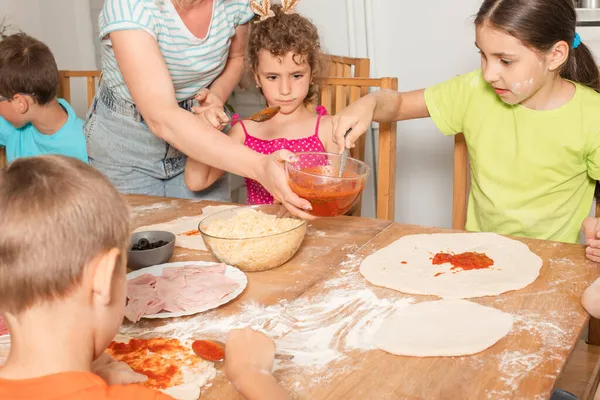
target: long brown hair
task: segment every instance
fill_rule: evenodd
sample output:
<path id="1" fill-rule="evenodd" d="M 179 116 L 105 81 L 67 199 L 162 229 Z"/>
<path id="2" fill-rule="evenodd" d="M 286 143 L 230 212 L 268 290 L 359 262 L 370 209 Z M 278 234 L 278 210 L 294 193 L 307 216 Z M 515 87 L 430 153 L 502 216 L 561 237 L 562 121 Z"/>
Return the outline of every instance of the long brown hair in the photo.
<path id="1" fill-rule="evenodd" d="M 575 39 L 577 18 L 575 8 L 572 0 L 484 0 L 475 18 L 475 25 L 488 23 L 520 40 L 526 45 L 542 53 L 548 52 L 557 42 L 562 41 L 572 45 Z M 592 53 L 584 43 L 580 43 L 576 48 L 571 48 L 567 61 L 560 69 L 560 77 L 582 84 L 600 92 L 600 74 Z"/>

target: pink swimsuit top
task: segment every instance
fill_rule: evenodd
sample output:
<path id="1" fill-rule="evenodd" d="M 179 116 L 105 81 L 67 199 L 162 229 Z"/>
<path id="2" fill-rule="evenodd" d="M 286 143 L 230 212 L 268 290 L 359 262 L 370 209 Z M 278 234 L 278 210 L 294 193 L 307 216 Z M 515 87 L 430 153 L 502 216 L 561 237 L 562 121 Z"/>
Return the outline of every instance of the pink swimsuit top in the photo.
<path id="1" fill-rule="evenodd" d="M 327 152 L 323 144 L 318 135 L 320 121 L 322 116 L 327 114 L 325 107 L 319 105 L 316 109 L 318 116 L 314 135 L 304 138 L 290 140 L 286 138 L 280 138 L 272 140 L 264 140 L 251 136 L 248 132 L 243 122 L 239 119 L 239 115 L 235 114 L 232 119 L 232 125 L 238 122 L 242 125 L 245 135 L 245 139 L 244 144 L 251 149 L 262 154 L 271 154 L 279 150 L 285 149 L 294 153 L 303 152 Z M 274 200 L 273 196 L 259 183 L 251 179 L 245 178 L 247 192 L 248 204 L 252 205 L 263 204 L 272 204 Z M 323 164 L 316 159 L 314 165 Z M 303 167 L 310 167 L 309 164 Z"/>

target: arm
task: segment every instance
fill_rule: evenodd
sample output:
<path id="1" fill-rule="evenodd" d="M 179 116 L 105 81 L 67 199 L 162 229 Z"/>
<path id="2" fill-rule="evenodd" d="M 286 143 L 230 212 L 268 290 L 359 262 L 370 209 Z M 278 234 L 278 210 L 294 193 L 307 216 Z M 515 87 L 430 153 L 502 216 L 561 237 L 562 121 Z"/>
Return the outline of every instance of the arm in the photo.
<path id="1" fill-rule="evenodd" d="M 193 191 L 198 191 L 203 190 L 209 187 L 223 175 L 224 171 L 199 162 L 189 157 L 186 163 L 184 176 L 185 178 L 185 182 L 188 188 Z M 229 132 L 228 135 L 237 143 L 242 143 L 243 135 L 243 131 L 240 124 L 236 124 Z"/>
<path id="2" fill-rule="evenodd" d="M 232 330 L 228 335 L 226 344 L 225 369 L 226 375 L 238 392 L 247 400 L 285 400 L 289 399 L 288 395 L 276 381 L 271 373 L 273 365 L 275 350 L 274 342 L 267 336 L 250 328 Z"/>
<path id="3" fill-rule="evenodd" d="M 589 314 L 595 318 L 600 318 L 600 277 L 590 285 L 583 293 L 581 301 L 584 308 Z"/>
<path id="4" fill-rule="evenodd" d="M 239 393 L 247 400 L 285 400 L 290 399 L 285 391 L 277 382 L 271 373 L 259 371 L 250 368 L 242 377 L 235 381 L 234 386 Z"/>
<path id="5" fill-rule="evenodd" d="M 353 147 L 353 143 L 368 129 L 371 122 L 387 122 L 430 117 L 425 100 L 424 89 L 415 91 L 407 92 L 398 92 L 390 90 L 385 90 L 373 93 L 361 98 L 335 115 L 333 119 L 333 141 L 337 146 L 337 150 L 341 153 L 345 147 Z M 344 136 L 351 127 L 351 132 L 344 141 Z"/>
<path id="6" fill-rule="evenodd" d="M 237 27 L 230 46 L 228 58 L 225 68 L 219 76 L 213 82 L 210 86 L 210 90 L 225 103 L 241 79 L 244 72 L 244 59 L 248 37 L 248 23 Z"/>
<path id="7" fill-rule="evenodd" d="M 275 157 L 266 157 L 258 154 L 231 139 L 192 114 L 178 107 L 172 80 L 156 40 L 147 32 L 140 30 L 126 30 L 109 33 L 118 65 L 129 91 L 152 132 L 178 149 L 183 149 L 188 156 L 203 163 L 243 176 L 257 180 L 271 193 L 296 215 L 308 219 L 315 218 L 302 211 L 310 209 L 310 203 L 300 198 L 292 192 L 288 185 L 280 160 Z M 286 153 L 284 157 L 292 157 Z"/>

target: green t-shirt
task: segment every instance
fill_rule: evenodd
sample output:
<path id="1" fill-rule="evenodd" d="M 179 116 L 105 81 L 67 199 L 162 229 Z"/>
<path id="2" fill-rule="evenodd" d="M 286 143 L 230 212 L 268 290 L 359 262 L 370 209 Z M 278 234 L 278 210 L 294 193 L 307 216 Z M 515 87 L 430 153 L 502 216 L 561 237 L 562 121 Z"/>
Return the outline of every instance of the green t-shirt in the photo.
<path id="1" fill-rule="evenodd" d="M 437 126 L 446 135 L 465 134 L 471 165 L 471 185 L 468 204 L 466 229 L 470 231 L 483 231 L 509 235 L 577 243 L 582 221 L 590 212 L 596 180 L 600 179 L 600 94 L 577 83 L 574 97 L 566 104 L 554 110 L 535 111 L 520 105 L 509 105 L 503 102 L 483 79 L 481 71 L 477 70 L 429 88 L 424 93 L 430 115 Z"/>

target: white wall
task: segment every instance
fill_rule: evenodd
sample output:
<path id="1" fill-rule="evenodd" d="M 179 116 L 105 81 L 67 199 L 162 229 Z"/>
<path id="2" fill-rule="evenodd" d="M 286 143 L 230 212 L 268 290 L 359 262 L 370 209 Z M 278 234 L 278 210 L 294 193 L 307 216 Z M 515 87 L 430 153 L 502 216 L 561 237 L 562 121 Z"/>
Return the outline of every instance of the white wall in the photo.
<path id="1" fill-rule="evenodd" d="M 14 31 L 21 30 L 47 44 L 55 56 L 59 69 L 80 70 L 97 69 L 94 44 L 89 2 L 82 0 L 0 0 L 0 18 L 6 16 Z M 87 108 L 85 97 L 85 82 L 74 80 L 72 84 L 72 103 L 78 115 L 84 116 Z"/>

